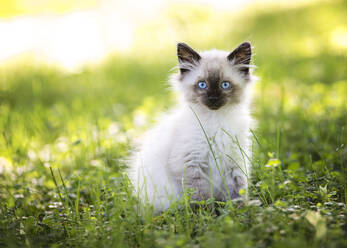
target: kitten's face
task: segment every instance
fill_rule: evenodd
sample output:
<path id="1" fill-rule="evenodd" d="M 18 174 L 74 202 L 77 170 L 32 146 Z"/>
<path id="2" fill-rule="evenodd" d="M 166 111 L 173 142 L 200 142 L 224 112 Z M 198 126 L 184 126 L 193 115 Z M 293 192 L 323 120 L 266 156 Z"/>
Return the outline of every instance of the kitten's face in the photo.
<path id="1" fill-rule="evenodd" d="M 195 83 L 191 86 L 194 93 L 191 96 L 191 100 L 203 104 L 212 110 L 216 110 L 223 106 L 227 104 L 234 103 L 238 103 L 240 100 L 240 95 L 242 88 L 237 84 L 234 81 L 231 77 L 226 75 L 223 72 L 223 68 L 214 68 L 202 70 L 202 75 L 198 75 L 195 80 Z"/>
<path id="2" fill-rule="evenodd" d="M 202 104 L 212 110 L 217 110 L 224 106 L 238 103 L 242 100 L 243 94 L 246 89 L 247 84 L 250 79 L 249 64 L 251 56 L 251 49 L 249 43 L 243 43 L 231 53 L 215 50 L 203 52 L 199 54 L 183 43 L 178 43 L 178 53 L 180 73 L 178 85 L 185 97 L 189 102 Z"/>

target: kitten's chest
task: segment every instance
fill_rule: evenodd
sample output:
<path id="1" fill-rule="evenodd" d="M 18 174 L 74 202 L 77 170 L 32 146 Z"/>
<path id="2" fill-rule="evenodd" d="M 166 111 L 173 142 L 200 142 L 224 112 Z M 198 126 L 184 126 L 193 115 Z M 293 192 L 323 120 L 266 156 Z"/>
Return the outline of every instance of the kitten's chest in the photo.
<path id="1" fill-rule="evenodd" d="M 238 123 L 232 123 L 225 120 L 223 122 L 211 121 L 209 124 L 211 125 L 206 125 L 205 138 L 208 137 L 208 142 L 206 142 L 208 146 L 208 154 L 207 158 L 210 166 L 214 167 L 218 166 L 226 169 L 234 166 L 237 161 L 240 161 L 242 157 L 242 152 L 246 139 L 245 134 L 246 124 L 242 125 L 238 125 Z"/>
<path id="2" fill-rule="evenodd" d="M 209 153 L 210 157 L 214 156 L 219 159 L 220 161 L 224 161 L 227 156 L 232 154 L 236 148 L 237 144 L 237 140 L 239 139 L 238 135 L 229 128 L 221 125 L 217 129 L 211 130 L 210 129 L 207 135 L 208 137 L 208 144 L 210 152 Z M 214 157 L 212 158 L 215 159 Z"/>
<path id="3" fill-rule="evenodd" d="M 181 171 L 185 166 L 181 167 L 180 165 L 203 163 L 215 168 L 217 164 L 222 167 L 228 167 L 232 166 L 231 159 L 239 157 L 239 153 L 238 144 L 243 138 L 241 134 L 242 132 L 239 124 L 235 121 L 230 120 L 224 116 L 201 116 L 198 121 L 195 116 L 191 119 L 181 119 L 181 121 L 177 121 L 178 124 L 173 136 L 173 143 L 168 161 L 171 166 L 175 170 Z"/>
<path id="4" fill-rule="evenodd" d="M 222 120 L 216 120 L 213 119 L 206 121 L 206 126 L 204 134 L 204 139 L 208 138 L 209 142 L 211 146 L 218 150 L 226 150 L 230 149 L 230 146 L 235 143 L 235 142 L 238 138 L 240 130 L 239 129 L 236 125 L 232 125 L 228 119 Z"/>

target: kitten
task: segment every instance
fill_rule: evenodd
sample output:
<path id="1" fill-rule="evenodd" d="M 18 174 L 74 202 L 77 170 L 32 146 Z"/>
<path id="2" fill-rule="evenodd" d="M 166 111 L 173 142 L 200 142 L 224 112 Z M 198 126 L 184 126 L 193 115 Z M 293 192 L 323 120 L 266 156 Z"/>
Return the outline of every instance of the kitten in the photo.
<path id="1" fill-rule="evenodd" d="M 250 87 L 253 81 L 250 69 L 251 51 L 251 46 L 249 42 L 244 42 L 231 53 L 217 50 L 206 51 L 198 53 L 184 43 L 178 43 L 177 48 L 178 64 L 179 71 L 171 77 L 171 83 L 174 89 L 180 93 L 181 97 L 179 104 L 170 112 L 151 130 L 147 132 L 132 162 L 130 177 L 136 193 L 143 203 L 151 203 L 157 213 L 168 208 L 173 201 L 180 199 L 186 190 L 192 191 L 192 199 L 199 200 L 212 198 L 223 201 L 243 196 L 247 197 L 248 178 L 250 167 L 250 135 L 249 131 L 252 121 L 249 110 L 250 94 Z M 244 194 L 239 195 L 240 189 L 244 189 Z"/>

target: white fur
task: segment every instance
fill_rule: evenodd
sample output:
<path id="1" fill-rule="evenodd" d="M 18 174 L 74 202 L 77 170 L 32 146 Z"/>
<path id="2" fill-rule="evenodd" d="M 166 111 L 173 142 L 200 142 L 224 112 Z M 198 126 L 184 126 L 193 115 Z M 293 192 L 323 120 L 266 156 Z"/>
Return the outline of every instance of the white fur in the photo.
<path id="1" fill-rule="evenodd" d="M 248 177 L 250 169 L 250 136 L 249 129 L 251 128 L 252 120 L 249 109 L 249 101 L 251 78 L 244 78 L 235 65 L 226 59 L 228 52 L 212 50 L 200 53 L 201 59 L 192 72 L 187 73 L 183 79 L 179 81 L 179 73 L 173 75 L 171 81 L 173 88 L 179 92 L 182 97 L 178 106 L 164 116 L 155 127 L 147 132 L 132 161 L 130 177 L 136 193 L 143 203 L 151 203 L 157 212 L 167 209 L 173 201 L 180 199 L 185 189 L 190 188 L 195 191 L 193 198 L 198 200 L 211 197 L 221 200 L 226 200 L 235 197 L 241 188 L 247 191 Z M 190 86 L 210 68 L 221 68 L 225 76 L 231 79 L 233 83 L 237 84 L 244 90 L 239 104 L 227 104 L 217 110 L 210 110 L 205 105 L 198 103 L 192 103 Z"/>

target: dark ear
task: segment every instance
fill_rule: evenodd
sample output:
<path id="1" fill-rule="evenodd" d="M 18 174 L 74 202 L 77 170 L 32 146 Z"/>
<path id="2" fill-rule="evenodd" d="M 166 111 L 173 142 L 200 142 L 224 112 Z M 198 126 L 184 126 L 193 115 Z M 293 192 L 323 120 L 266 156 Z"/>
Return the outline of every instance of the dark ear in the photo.
<path id="1" fill-rule="evenodd" d="M 184 43 L 178 43 L 177 46 L 177 54 L 180 65 L 180 69 L 181 73 L 183 73 L 192 69 L 195 64 L 196 63 L 201 59 L 200 55 L 196 52 L 190 47 L 186 44 Z"/>
<path id="2" fill-rule="evenodd" d="M 251 46 L 250 42 L 245 42 L 240 45 L 232 52 L 227 57 L 229 61 L 233 61 L 233 64 L 236 65 L 240 65 L 244 64 L 245 65 L 249 65 L 251 60 L 251 54 L 252 54 L 251 50 Z M 245 73 L 248 74 L 249 72 L 249 67 L 241 67 L 240 70 Z"/>

